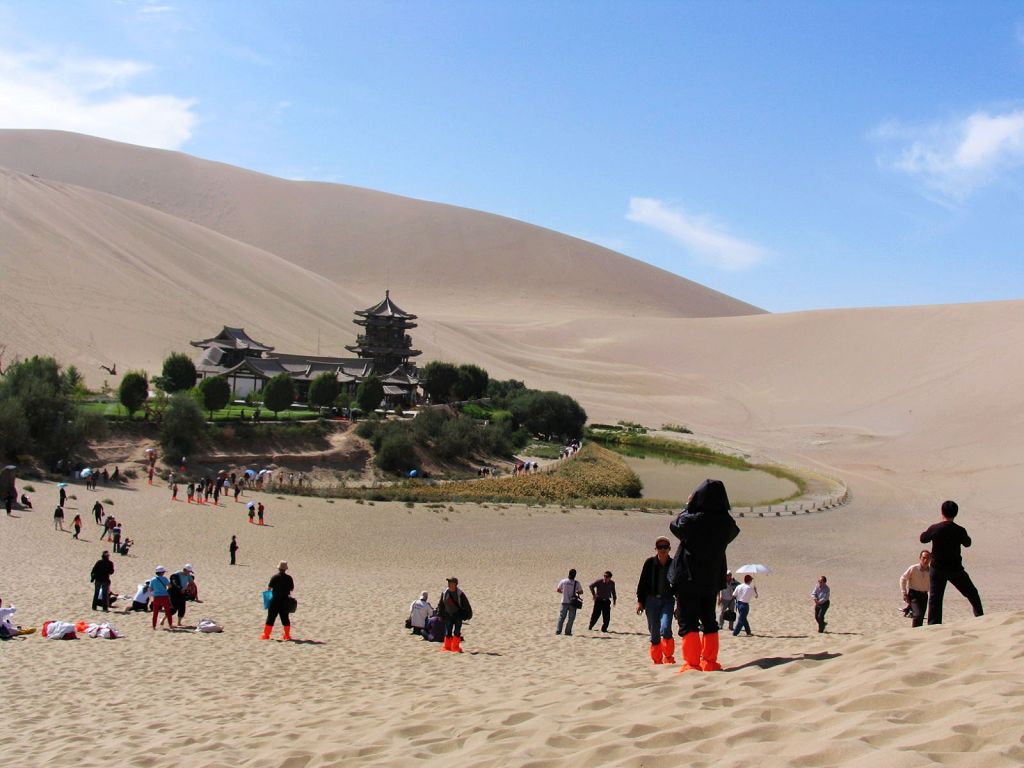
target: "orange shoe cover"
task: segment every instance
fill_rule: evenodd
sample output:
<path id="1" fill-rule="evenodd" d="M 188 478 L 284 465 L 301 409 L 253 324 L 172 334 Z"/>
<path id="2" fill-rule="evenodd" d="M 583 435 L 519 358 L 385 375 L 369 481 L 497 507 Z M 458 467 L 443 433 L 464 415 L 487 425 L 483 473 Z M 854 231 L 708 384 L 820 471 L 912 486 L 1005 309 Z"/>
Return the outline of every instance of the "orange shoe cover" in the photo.
<path id="1" fill-rule="evenodd" d="M 676 662 L 674 657 L 675 643 L 674 638 L 663 638 L 661 642 L 661 647 L 665 665 L 666 664 L 675 664 Z"/>
<path id="2" fill-rule="evenodd" d="M 701 637 L 699 632 L 690 632 L 682 637 L 682 655 L 684 663 L 679 671 L 680 674 L 689 671 L 702 671 L 701 666 Z"/>
<path id="3" fill-rule="evenodd" d="M 452 644 L 451 651 L 459 653 L 463 653 L 461 646 L 461 636 L 453 636 L 452 640 Z"/>
<path id="4" fill-rule="evenodd" d="M 287 641 L 291 641 L 291 630 L 290 626 L 284 626 L 283 629 L 283 640 Z"/>
<path id="5" fill-rule="evenodd" d="M 701 669 L 704 671 L 719 671 L 723 668 L 717 661 L 719 649 L 719 634 L 717 633 L 704 634 L 702 639 L 701 660 Z"/>
<path id="6" fill-rule="evenodd" d="M 272 630 L 272 626 L 268 625 L 264 625 L 263 633 L 259 639 L 262 640 L 269 640 Z"/>
<path id="7" fill-rule="evenodd" d="M 650 647 L 650 656 L 654 664 L 659 665 L 663 663 L 663 653 L 661 644 L 652 644 Z"/>
<path id="8" fill-rule="evenodd" d="M 438 650 L 440 651 L 451 651 L 453 643 L 453 638 L 449 636 L 445 636 L 444 640 L 443 647 Z"/>

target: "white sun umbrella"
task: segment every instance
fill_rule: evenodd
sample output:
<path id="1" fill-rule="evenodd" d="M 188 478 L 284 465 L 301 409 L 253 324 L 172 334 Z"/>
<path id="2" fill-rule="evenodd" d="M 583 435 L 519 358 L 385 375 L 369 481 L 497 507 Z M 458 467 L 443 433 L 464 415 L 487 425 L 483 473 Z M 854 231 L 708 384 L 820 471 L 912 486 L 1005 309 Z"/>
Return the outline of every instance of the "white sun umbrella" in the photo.
<path id="1" fill-rule="evenodd" d="M 770 570 L 766 565 L 760 564 L 746 564 L 733 571 L 738 574 L 766 574 L 770 572 Z"/>

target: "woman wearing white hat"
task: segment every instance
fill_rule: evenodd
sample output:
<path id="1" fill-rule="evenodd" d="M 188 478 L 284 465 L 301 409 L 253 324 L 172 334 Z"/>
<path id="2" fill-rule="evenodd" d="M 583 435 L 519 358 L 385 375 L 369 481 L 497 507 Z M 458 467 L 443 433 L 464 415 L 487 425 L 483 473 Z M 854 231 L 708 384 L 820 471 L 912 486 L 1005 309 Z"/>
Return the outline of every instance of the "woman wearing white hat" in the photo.
<path id="1" fill-rule="evenodd" d="M 173 616 L 169 590 L 170 580 L 165 576 L 166 570 L 163 566 L 156 566 L 155 574 L 150 580 L 150 589 L 153 597 L 152 606 L 152 626 L 155 631 L 159 614 L 163 609 L 169 627 L 173 625 Z"/>
<path id="2" fill-rule="evenodd" d="M 428 592 L 423 590 L 419 599 L 413 602 L 410 607 L 410 626 L 412 633 L 417 635 L 421 634 L 434 610 L 428 599 Z"/>

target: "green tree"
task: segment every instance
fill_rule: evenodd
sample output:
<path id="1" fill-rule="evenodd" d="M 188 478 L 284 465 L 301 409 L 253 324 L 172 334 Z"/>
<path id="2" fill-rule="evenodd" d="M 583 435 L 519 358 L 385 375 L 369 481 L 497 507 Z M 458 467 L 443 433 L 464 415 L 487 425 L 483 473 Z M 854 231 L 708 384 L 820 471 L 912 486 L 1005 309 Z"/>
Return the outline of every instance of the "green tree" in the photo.
<path id="1" fill-rule="evenodd" d="M 293 379 L 286 373 L 282 373 L 270 379 L 262 390 L 263 402 L 264 406 L 273 412 L 276 418 L 280 411 L 290 408 L 295 399 L 295 389 Z"/>
<path id="2" fill-rule="evenodd" d="M 441 361 L 434 361 L 427 364 L 420 369 L 419 375 L 422 388 L 433 403 L 447 403 L 451 398 L 452 391 L 458 380 L 458 369 L 454 364 Z"/>
<path id="3" fill-rule="evenodd" d="M 191 359 L 186 354 L 174 352 L 164 358 L 161 376 L 154 379 L 155 385 L 169 394 L 192 389 L 196 383 L 197 374 L 195 366 Z"/>
<path id="4" fill-rule="evenodd" d="M 504 408 L 510 403 L 512 399 L 526 391 L 526 387 L 524 382 L 512 379 L 507 380 L 489 380 L 487 387 L 487 397 L 491 399 L 494 405 Z"/>
<path id="5" fill-rule="evenodd" d="M 66 376 L 53 358 L 35 356 L 29 359 L 11 364 L 0 379 L 0 449 L 10 460 L 21 454 L 33 455 L 48 463 L 70 456 L 92 433 L 96 426 L 83 419 L 68 396 Z"/>
<path id="6" fill-rule="evenodd" d="M 378 377 L 371 375 L 359 384 L 356 395 L 357 402 L 361 410 L 365 413 L 371 413 L 380 405 L 384 397 L 384 388 L 382 383 Z"/>
<path id="7" fill-rule="evenodd" d="M 160 436 L 161 444 L 165 454 L 176 460 L 180 456 L 189 456 L 202 441 L 206 426 L 205 417 L 199 405 L 192 396 L 185 392 L 180 392 L 171 396 L 163 417 Z"/>
<path id="8" fill-rule="evenodd" d="M 339 397 L 341 390 L 341 384 L 338 382 L 336 374 L 329 372 L 324 372 L 316 377 L 310 384 L 308 398 L 309 404 L 316 407 L 325 407 L 331 405 Z"/>
<path id="9" fill-rule="evenodd" d="M 378 467 L 386 471 L 405 472 L 415 467 L 416 463 L 416 455 L 413 440 L 406 432 L 392 432 L 384 437 L 376 454 L 375 462 Z"/>
<path id="10" fill-rule="evenodd" d="M 128 413 L 129 422 L 134 412 L 139 409 L 148 397 L 148 380 L 145 372 L 139 371 L 130 371 L 123 378 L 118 391 L 119 402 L 124 406 Z"/>
<path id="11" fill-rule="evenodd" d="M 229 382 L 222 376 L 204 377 L 200 382 L 198 388 L 203 407 L 208 411 L 212 422 L 214 411 L 220 410 L 227 406 L 231 398 L 231 388 Z"/>
<path id="12" fill-rule="evenodd" d="M 532 433 L 554 435 L 571 439 L 580 437 L 587 418 L 585 410 L 571 397 L 558 392 L 528 390 L 514 399 L 510 406 L 514 419 Z"/>
<path id="13" fill-rule="evenodd" d="M 84 378 L 76 366 L 70 364 L 63 374 L 64 391 L 71 396 L 76 396 L 85 393 Z"/>
<path id="14" fill-rule="evenodd" d="M 478 366 L 470 364 L 459 365 L 457 372 L 457 379 L 453 388 L 453 393 L 456 399 L 461 400 L 479 399 L 485 396 L 488 388 L 489 377 L 488 372 Z"/>

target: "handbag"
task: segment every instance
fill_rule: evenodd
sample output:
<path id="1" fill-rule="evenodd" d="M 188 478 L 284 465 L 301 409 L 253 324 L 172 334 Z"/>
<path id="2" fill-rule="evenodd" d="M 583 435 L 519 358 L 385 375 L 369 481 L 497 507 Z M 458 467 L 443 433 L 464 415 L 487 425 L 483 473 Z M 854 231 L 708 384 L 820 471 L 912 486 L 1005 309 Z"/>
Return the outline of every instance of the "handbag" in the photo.
<path id="1" fill-rule="evenodd" d="M 405 628 L 407 629 L 411 629 L 412 627 L 412 622 L 411 618 L 407 617 L 405 620 Z"/>
<path id="2" fill-rule="evenodd" d="M 293 597 L 288 597 L 286 600 L 286 604 L 287 610 L 289 614 L 296 612 L 298 606 L 297 599 Z"/>
<path id="3" fill-rule="evenodd" d="M 723 611 L 722 616 L 723 620 L 728 622 L 732 622 L 736 620 L 736 613 L 734 609 L 728 608 Z"/>
<path id="4" fill-rule="evenodd" d="M 573 598 L 571 603 L 572 607 L 578 610 L 583 608 L 583 603 L 582 599 L 577 596 L 573 597 Z"/>

